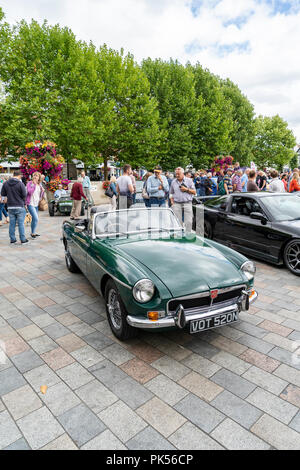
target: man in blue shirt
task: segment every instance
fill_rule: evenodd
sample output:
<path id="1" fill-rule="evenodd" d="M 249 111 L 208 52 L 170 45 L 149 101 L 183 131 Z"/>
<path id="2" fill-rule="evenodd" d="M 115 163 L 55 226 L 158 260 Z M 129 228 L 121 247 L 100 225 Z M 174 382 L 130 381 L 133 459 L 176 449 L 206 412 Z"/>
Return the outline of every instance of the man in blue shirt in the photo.
<path id="1" fill-rule="evenodd" d="M 169 186 L 168 182 L 166 178 L 162 173 L 162 168 L 158 165 L 154 170 L 154 175 L 150 176 L 147 181 L 147 191 L 150 197 L 149 202 L 149 207 L 156 206 L 160 207 L 165 206 L 166 196 L 169 191 Z"/>
<path id="2" fill-rule="evenodd" d="M 242 192 L 247 192 L 247 187 L 249 172 L 251 170 L 247 169 L 246 169 L 242 177 L 241 176 Z"/>
<path id="3" fill-rule="evenodd" d="M 90 178 L 85 174 L 85 170 L 81 172 L 81 176 L 83 179 L 82 183 L 83 189 L 83 191 L 85 195 L 88 199 L 89 203 L 93 203 L 93 202 L 90 191 L 91 187 L 91 185 Z"/>

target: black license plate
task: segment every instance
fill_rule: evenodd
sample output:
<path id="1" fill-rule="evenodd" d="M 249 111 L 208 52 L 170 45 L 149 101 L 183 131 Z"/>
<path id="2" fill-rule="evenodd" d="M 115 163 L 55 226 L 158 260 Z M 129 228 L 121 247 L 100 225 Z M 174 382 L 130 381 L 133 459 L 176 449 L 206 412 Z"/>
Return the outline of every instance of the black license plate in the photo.
<path id="1" fill-rule="evenodd" d="M 204 318 L 198 320 L 194 320 L 190 322 L 190 333 L 195 333 L 210 329 L 219 327 L 238 321 L 238 311 L 234 311 L 226 313 L 217 315 Z"/>

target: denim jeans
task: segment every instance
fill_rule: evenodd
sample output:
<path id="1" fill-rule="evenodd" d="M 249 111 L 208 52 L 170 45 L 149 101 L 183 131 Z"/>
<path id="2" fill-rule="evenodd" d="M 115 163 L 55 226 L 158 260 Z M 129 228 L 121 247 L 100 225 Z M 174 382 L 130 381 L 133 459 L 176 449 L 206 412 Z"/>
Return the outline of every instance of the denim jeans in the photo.
<path id="1" fill-rule="evenodd" d="M 162 198 L 150 197 L 149 201 L 150 205 L 150 207 L 155 206 L 161 207 L 165 207 L 166 203 L 166 202 L 165 198 Z"/>
<path id="2" fill-rule="evenodd" d="M 5 209 L 5 204 L 0 202 L 0 221 L 2 221 L 2 212 L 5 218 L 6 217 L 7 218 L 8 216 L 7 211 Z"/>
<path id="3" fill-rule="evenodd" d="M 31 234 L 35 234 L 35 232 L 38 222 L 39 218 L 38 217 L 38 206 L 28 205 L 28 210 L 32 217 L 31 226 Z"/>
<path id="4" fill-rule="evenodd" d="M 8 209 L 9 217 L 10 220 L 9 225 L 9 234 L 11 243 L 16 241 L 15 233 L 16 221 L 18 222 L 18 227 L 20 239 L 21 241 L 25 241 L 26 240 L 25 231 L 24 221 L 26 213 L 26 212 L 25 208 L 19 208 L 15 209 Z"/>

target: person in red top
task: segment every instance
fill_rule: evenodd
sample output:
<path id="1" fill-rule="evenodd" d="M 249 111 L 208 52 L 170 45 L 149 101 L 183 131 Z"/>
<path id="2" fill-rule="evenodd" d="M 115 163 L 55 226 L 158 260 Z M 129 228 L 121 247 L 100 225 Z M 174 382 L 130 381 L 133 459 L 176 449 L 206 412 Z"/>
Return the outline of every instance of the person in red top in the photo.
<path id="1" fill-rule="evenodd" d="M 294 172 L 292 179 L 290 183 L 289 192 L 291 193 L 296 191 L 300 191 L 300 186 L 298 181 L 299 179 L 299 173 Z"/>
<path id="2" fill-rule="evenodd" d="M 73 200 L 73 204 L 70 218 L 76 220 L 80 219 L 82 201 L 82 197 L 86 200 L 88 199 L 87 198 L 84 193 L 82 184 L 83 178 L 79 175 L 77 182 L 74 183 L 72 187 L 71 193 L 71 197 Z"/>

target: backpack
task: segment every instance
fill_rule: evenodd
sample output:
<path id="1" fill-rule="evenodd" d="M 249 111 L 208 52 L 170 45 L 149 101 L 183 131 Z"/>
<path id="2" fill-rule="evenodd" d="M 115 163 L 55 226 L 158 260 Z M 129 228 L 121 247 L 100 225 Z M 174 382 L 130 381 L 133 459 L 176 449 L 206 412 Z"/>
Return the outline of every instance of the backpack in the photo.
<path id="1" fill-rule="evenodd" d="M 219 182 L 218 189 L 219 195 L 225 195 L 226 193 L 226 191 L 224 187 L 224 181 L 223 179 Z"/>

